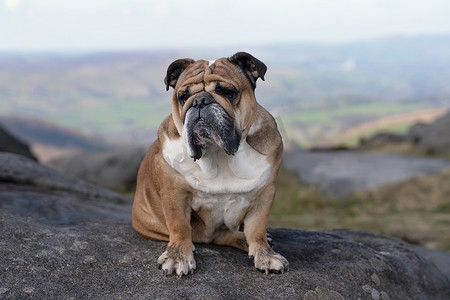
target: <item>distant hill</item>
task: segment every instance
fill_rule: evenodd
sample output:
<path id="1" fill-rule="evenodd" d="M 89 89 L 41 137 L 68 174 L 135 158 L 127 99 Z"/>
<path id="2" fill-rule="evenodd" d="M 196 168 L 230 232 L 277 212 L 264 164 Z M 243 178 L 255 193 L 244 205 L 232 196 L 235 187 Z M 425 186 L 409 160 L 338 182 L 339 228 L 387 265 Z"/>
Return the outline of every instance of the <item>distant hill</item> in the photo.
<path id="1" fill-rule="evenodd" d="M 406 133 L 410 127 L 419 123 L 422 124 L 427 124 L 448 113 L 448 107 L 446 108 L 437 108 L 428 110 L 424 110 L 408 113 L 398 114 L 380 118 L 372 121 L 366 122 L 350 128 L 339 135 L 332 141 L 334 145 L 348 146 L 352 147 L 357 145 L 363 139 L 370 138 L 374 133 L 389 131 L 393 133 Z"/>
<path id="2" fill-rule="evenodd" d="M 321 45 L 294 45 L 262 46 L 251 49 L 218 49 L 192 49 L 181 52 L 132 52 L 64 54 L 0 53 L 0 114 L 27 116 L 46 120 L 88 132 L 93 132 L 105 136 L 142 138 L 146 131 L 154 132 L 164 117 L 171 112 L 171 92 L 165 92 L 163 81 L 168 65 L 177 58 L 187 57 L 211 59 L 232 54 L 240 50 L 247 50 L 269 65 L 265 82 L 260 82 L 256 91 L 258 101 L 270 110 L 286 132 L 285 139 L 297 144 L 313 144 L 332 139 L 343 131 L 357 124 L 388 115 L 449 106 L 450 93 L 450 36 L 425 36 L 408 38 L 402 37 L 373 41 L 329 46 Z"/>
<path id="3" fill-rule="evenodd" d="M 276 80 L 285 83 L 282 88 L 291 90 L 287 98 L 298 101 L 350 99 L 386 101 L 439 102 L 447 101 L 450 94 L 450 85 L 446 84 L 450 79 L 450 35 L 448 36 L 435 36 L 401 37 L 336 45 L 290 45 L 268 46 L 260 50 L 265 62 L 274 67 L 277 76 Z M 269 67 L 268 80 L 273 80 L 273 71 Z"/>

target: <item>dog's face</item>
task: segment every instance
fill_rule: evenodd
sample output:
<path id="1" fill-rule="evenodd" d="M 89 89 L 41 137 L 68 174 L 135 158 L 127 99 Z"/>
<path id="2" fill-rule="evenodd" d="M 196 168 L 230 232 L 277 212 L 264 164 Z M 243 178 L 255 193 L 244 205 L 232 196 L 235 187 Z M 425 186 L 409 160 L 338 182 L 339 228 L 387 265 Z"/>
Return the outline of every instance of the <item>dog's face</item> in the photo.
<path id="1" fill-rule="evenodd" d="M 222 58 L 210 63 L 203 60 L 195 61 L 191 59 L 181 59 L 174 62 L 169 66 L 165 80 L 167 89 L 171 86 L 174 90 L 172 109 L 173 119 L 179 133 L 182 137 L 190 156 L 199 160 L 210 145 L 216 145 L 223 149 L 228 155 L 234 155 L 238 149 L 241 141 L 247 134 L 253 122 L 253 116 L 257 105 L 254 93 L 257 78 L 264 79 L 264 75 L 267 69 L 265 65 L 249 54 L 241 52 L 229 58 Z"/>

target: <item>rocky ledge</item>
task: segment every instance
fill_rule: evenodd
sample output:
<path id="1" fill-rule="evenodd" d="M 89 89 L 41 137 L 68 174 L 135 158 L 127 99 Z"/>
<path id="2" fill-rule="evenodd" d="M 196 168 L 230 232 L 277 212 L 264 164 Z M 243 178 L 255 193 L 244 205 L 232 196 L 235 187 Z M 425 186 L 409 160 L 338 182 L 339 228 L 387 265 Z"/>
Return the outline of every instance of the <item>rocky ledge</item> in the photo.
<path id="1" fill-rule="evenodd" d="M 274 248 L 290 261 L 290 269 L 288 273 L 263 275 L 251 266 L 246 253 L 232 248 L 200 244 L 196 245 L 197 270 L 195 274 L 179 278 L 175 276 L 164 277 L 157 267 L 156 259 L 165 249 L 166 243 L 146 240 L 132 230 L 129 219 L 131 201 L 115 193 L 57 173 L 21 156 L 0 152 L 0 299 L 176 299 L 393 299 L 450 299 L 450 255 L 408 244 L 400 240 L 366 232 L 339 230 L 316 232 L 291 229 L 270 229 L 274 242 Z"/>

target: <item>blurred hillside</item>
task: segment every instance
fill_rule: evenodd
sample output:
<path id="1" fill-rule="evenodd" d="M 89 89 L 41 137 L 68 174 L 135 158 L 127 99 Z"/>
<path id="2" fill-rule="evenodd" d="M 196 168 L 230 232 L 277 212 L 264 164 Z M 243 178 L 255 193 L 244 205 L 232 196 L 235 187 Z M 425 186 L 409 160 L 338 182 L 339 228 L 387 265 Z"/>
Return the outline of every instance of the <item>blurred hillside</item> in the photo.
<path id="1" fill-rule="evenodd" d="M 59 55 L 51 54 L 6 54 L 0 55 L 0 93 L 2 100 L 0 104 L 0 112 L 4 115 L 17 115 L 38 118 L 79 129 L 87 133 L 97 133 L 105 135 L 121 133 L 126 134 L 131 130 L 142 127 L 151 128 L 156 127 L 169 108 L 162 102 L 164 94 L 162 79 L 167 62 L 171 60 L 168 55 L 131 53 L 110 53 L 102 54 Z"/>
<path id="2" fill-rule="evenodd" d="M 10 129 L 11 133 L 18 137 L 30 145 L 31 150 L 38 158 L 40 162 L 46 162 L 56 157 L 88 152 L 96 152 L 110 150 L 117 146 L 101 136 L 90 133 L 85 133 L 70 127 L 36 118 L 16 116 L 4 116 L 0 118 L 0 124 Z"/>
<path id="3" fill-rule="evenodd" d="M 285 139 L 291 145 L 311 146 L 330 143 L 339 134 L 358 124 L 389 115 L 450 106 L 450 36 L 434 37 L 400 38 L 332 46 L 290 45 L 258 47 L 249 51 L 268 65 L 267 82 L 260 82 L 256 91 L 258 100 L 272 112 L 284 130 Z M 170 111 L 170 92 L 165 92 L 163 80 L 167 66 L 174 60 L 181 57 L 203 58 L 208 59 L 230 55 L 242 49 L 203 49 L 191 49 L 185 53 L 169 52 L 152 53 L 138 52 L 108 53 L 55 54 L 49 53 L 34 54 L 0 53 L 0 115 L 17 115 L 37 118 L 78 129 L 85 133 L 95 133 L 109 138 L 138 140 L 148 144 L 154 138 L 154 133 L 160 122 Z"/>

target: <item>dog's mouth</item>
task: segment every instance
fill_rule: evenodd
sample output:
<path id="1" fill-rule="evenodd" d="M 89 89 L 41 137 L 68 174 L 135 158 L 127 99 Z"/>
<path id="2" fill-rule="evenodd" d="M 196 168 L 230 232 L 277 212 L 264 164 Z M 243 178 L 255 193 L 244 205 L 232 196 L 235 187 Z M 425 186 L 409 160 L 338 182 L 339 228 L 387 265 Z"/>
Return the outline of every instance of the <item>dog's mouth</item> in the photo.
<path id="1" fill-rule="evenodd" d="M 238 151 L 240 140 L 240 135 L 236 132 L 233 120 L 219 104 L 211 104 L 205 107 L 201 108 L 190 107 L 186 115 L 184 130 L 185 140 L 186 145 L 189 149 L 190 155 L 194 160 L 199 159 L 203 156 L 203 153 L 209 145 L 213 144 L 217 145 L 225 151 L 229 155 L 233 155 Z"/>
<path id="2" fill-rule="evenodd" d="M 204 120 L 199 119 L 188 132 L 189 132 L 188 137 L 190 142 L 189 146 L 191 150 L 191 156 L 195 160 L 201 158 L 203 154 L 203 150 L 208 143 L 215 142 L 214 136 L 218 134 L 202 121 Z"/>
<path id="3" fill-rule="evenodd" d="M 191 135 L 192 141 L 194 145 L 202 146 L 209 142 L 214 142 L 218 144 L 220 143 L 220 141 L 219 134 L 215 131 L 215 127 L 213 122 L 209 122 L 205 120 L 202 118 L 198 118 L 198 119 L 193 121 L 192 136 Z"/>

